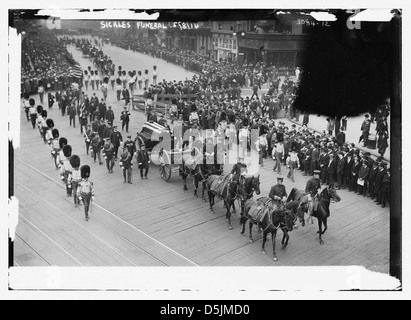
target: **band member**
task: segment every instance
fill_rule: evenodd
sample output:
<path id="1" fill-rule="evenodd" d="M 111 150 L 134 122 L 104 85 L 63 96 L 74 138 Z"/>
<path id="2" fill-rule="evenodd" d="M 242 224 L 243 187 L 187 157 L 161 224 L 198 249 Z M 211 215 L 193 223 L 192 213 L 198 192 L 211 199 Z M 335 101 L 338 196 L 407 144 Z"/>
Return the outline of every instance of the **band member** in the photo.
<path id="1" fill-rule="evenodd" d="M 74 204 L 76 208 L 78 204 L 82 204 L 78 198 L 77 192 L 79 182 L 81 181 L 80 164 L 80 157 L 77 155 L 72 155 L 70 158 L 70 162 L 72 169 L 71 173 L 69 173 L 68 178 L 68 183 L 72 184 L 71 185 L 71 188 L 74 192 Z"/>
<path id="2" fill-rule="evenodd" d="M 70 175 L 73 169 L 70 163 L 70 159 L 72 152 L 72 147 L 69 145 L 65 145 L 62 150 L 63 152 L 64 157 L 62 165 L 60 169 L 60 172 L 63 176 L 63 182 L 65 183 L 66 187 L 66 194 L 68 197 L 72 196 L 72 189 L 70 181 L 68 179 L 69 173 Z"/>
<path id="3" fill-rule="evenodd" d="M 94 187 L 93 182 L 89 181 L 90 173 L 90 167 L 87 165 L 83 165 L 80 170 L 81 172 L 81 181 L 78 183 L 77 192 L 78 199 L 83 202 L 84 206 L 85 220 L 88 221 L 89 219 L 89 210 L 91 203 L 91 201 L 94 201 L 95 194 L 94 193 Z"/>
<path id="4" fill-rule="evenodd" d="M 53 158 L 56 169 L 58 169 L 57 157 L 59 150 L 60 152 L 59 137 L 59 130 L 57 129 L 53 129 L 52 131 L 52 135 L 53 139 L 51 141 L 51 154 Z"/>

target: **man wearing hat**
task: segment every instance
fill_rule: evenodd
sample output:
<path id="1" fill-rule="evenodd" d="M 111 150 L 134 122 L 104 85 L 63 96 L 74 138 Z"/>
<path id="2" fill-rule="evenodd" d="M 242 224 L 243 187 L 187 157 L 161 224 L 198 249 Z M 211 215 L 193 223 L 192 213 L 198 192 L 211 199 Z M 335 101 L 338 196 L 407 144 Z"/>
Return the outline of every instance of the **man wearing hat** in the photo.
<path id="1" fill-rule="evenodd" d="M 74 204 L 76 208 L 78 204 L 82 204 L 78 198 L 77 191 L 78 185 L 81 180 L 80 165 L 80 157 L 77 155 L 71 155 L 70 160 L 70 162 L 72 169 L 68 176 L 68 183 L 71 184 L 71 188 L 74 192 Z"/>
<path id="2" fill-rule="evenodd" d="M 78 199 L 83 202 L 84 206 L 85 220 L 88 221 L 89 219 L 89 210 L 91 202 L 94 198 L 95 194 L 94 193 L 94 187 L 93 182 L 89 180 L 90 174 L 90 167 L 87 165 L 83 165 L 80 170 L 81 180 L 78 184 L 77 190 L 76 191 Z"/>
<path id="3" fill-rule="evenodd" d="M 381 200 L 380 193 L 383 185 L 383 181 L 385 174 L 386 176 L 387 168 L 387 163 L 383 161 L 380 164 L 379 169 L 376 175 L 375 182 L 374 187 L 375 185 L 375 190 L 376 200 L 377 204 L 381 204 L 382 198 Z"/>
<path id="4" fill-rule="evenodd" d="M 127 106 L 125 106 L 123 111 L 121 113 L 120 119 L 122 122 L 122 131 L 124 131 L 124 126 L 126 129 L 127 134 L 129 129 L 130 115 L 131 115 L 127 108 Z"/>
<path id="5" fill-rule="evenodd" d="M 124 143 L 123 147 L 123 151 L 126 148 L 131 156 L 132 158 L 135 155 L 136 151 L 136 146 L 135 141 L 132 141 L 131 139 L 131 135 L 127 135 L 127 139 Z"/>
<path id="6" fill-rule="evenodd" d="M 358 184 L 357 190 L 357 194 L 361 195 L 362 194 L 365 198 L 367 189 L 367 183 L 369 175 L 369 170 L 368 163 L 366 158 L 365 156 L 362 160 L 362 164 L 359 170 L 358 175 L 357 185 Z"/>
<path id="7" fill-rule="evenodd" d="M 103 148 L 103 157 L 105 158 L 106 162 L 106 166 L 109 173 L 113 173 L 114 161 L 114 147 L 109 138 L 107 138 Z"/>
<path id="8" fill-rule="evenodd" d="M 375 191 L 375 183 L 377 172 L 378 174 L 379 167 L 378 163 L 375 161 L 374 161 L 371 170 L 370 168 L 370 172 L 368 182 L 368 188 L 369 194 L 371 199 L 374 199 L 376 196 L 374 189 Z"/>
<path id="9" fill-rule="evenodd" d="M 233 167 L 231 171 L 232 179 L 233 183 L 234 181 L 238 182 L 240 181 L 240 177 L 244 175 L 247 171 L 247 166 L 244 162 L 244 157 L 241 157 L 240 155 L 239 160 Z"/>
<path id="10" fill-rule="evenodd" d="M 318 170 L 313 170 L 313 177 L 309 180 L 308 180 L 306 185 L 305 192 L 310 195 L 312 204 L 309 214 L 311 216 L 313 210 L 317 210 L 318 206 L 318 191 L 319 191 L 321 187 L 321 183 L 320 178 L 321 171 L 317 169 Z"/>
<path id="11" fill-rule="evenodd" d="M 277 184 L 271 187 L 269 194 L 269 196 L 277 206 L 281 205 L 281 204 L 286 202 L 287 196 L 286 188 L 283 184 L 283 177 L 277 177 Z"/>
<path id="12" fill-rule="evenodd" d="M 107 120 L 107 124 L 111 125 L 112 127 L 115 118 L 114 113 L 111 106 L 108 106 L 108 109 L 105 114 L 105 119 Z"/>
<path id="13" fill-rule="evenodd" d="M 363 147 L 366 147 L 367 145 L 369 133 L 370 131 L 371 121 L 369 118 L 369 114 L 367 114 L 366 113 L 365 118 L 361 126 L 362 135 L 361 135 L 359 139 L 359 143 L 363 140 L 364 142 Z"/>
<path id="14" fill-rule="evenodd" d="M 131 182 L 132 176 L 132 165 L 133 167 L 132 160 L 132 156 L 128 150 L 128 148 L 124 148 L 122 153 L 121 156 L 119 164 L 120 164 L 120 168 L 123 169 L 123 173 L 124 183 L 126 183 L 126 179 L 129 184 L 132 184 L 132 180 Z"/>
<path id="15" fill-rule="evenodd" d="M 118 157 L 118 150 L 123 140 L 121 133 L 116 129 L 118 129 L 117 126 L 114 126 L 113 128 L 113 132 L 111 133 L 110 140 L 113 145 L 114 149 L 114 153 L 115 161 Z"/>

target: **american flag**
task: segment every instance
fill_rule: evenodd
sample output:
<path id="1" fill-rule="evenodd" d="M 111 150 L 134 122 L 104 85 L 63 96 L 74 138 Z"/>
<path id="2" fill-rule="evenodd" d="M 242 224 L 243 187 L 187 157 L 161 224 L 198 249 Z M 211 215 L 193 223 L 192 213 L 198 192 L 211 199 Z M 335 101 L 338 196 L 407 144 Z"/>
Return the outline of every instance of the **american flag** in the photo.
<path id="1" fill-rule="evenodd" d="M 80 65 L 78 63 L 70 67 L 69 68 L 69 75 L 70 75 L 76 78 L 81 78 L 83 73 L 83 71 Z"/>

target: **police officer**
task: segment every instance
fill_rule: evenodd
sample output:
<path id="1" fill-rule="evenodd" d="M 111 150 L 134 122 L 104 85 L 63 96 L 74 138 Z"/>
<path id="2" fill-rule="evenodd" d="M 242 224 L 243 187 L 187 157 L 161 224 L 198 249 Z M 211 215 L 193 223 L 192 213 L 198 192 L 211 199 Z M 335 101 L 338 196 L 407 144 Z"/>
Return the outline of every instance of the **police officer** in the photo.
<path id="1" fill-rule="evenodd" d="M 287 194 L 285 186 L 283 184 L 283 177 L 277 177 L 277 184 L 271 187 L 271 189 L 269 193 L 269 199 L 270 197 L 277 206 L 278 206 L 285 202 L 287 198 Z"/>

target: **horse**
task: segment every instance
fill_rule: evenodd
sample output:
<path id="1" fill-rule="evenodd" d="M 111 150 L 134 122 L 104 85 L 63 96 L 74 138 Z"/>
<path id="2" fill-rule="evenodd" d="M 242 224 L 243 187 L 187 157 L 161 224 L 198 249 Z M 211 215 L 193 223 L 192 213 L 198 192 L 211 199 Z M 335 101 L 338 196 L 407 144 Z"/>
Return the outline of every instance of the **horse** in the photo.
<path id="1" fill-rule="evenodd" d="M 221 179 L 223 176 L 214 175 L 210 175 L 206 181 L 206 186 L 207 188 L 211 212 L 214 213 L 213 207 L 215 203 L 215 195 L 224 200 L 224 203 L 227 210 L 226 215 L 226 219 L 228 223 L 229 229 L 232 230 L 233 228 L 231 224 L 231 215 L 230 208 L 233 207 L 233 213 L 237 212 L 236 211 L 234 202 L 238 198 L 239 194 L 239 189 L 240 183 L 237 181 L 229 179 L 229 176 L 226 176 L 221 182 L 221 187 L 219 187 L 219 191 L 215 191 L 211 189 L 213 182 L 217 179 Z"/>
<path id="2" fill-rule="evenodd" d="M 289 239 L 289 234 L 287 233 L 292 231 L 295 219 L 295 214 L 284 207 L 277 207 L 273 205 L 272 200 L 268 197 L 262 197 L 256 200 L 250 199 L 246 200 L 244 211 L 240 219 L 240 223 L 242 226 L 241 234 L 244 234 L 246 221 L 249 220 L 249 237 L 250 243 L 254 242 L 252 235 L 252 229 L 254 224 L 256 224 L 263 229 L 262 253 L 266 255 L 265 246 L 267 236 L 270 232 L 272 238 L 273 248 L 273 260 L 278 261 L 276 253 L 276 240 L 277 230 L 280 229 L 283 231 L 283 236 L 281 244 L 283 249 L 287 247 Z M 250 211 L 255 203 L 258 207 L 254 207 L 253 211 L 257 211 L 261 212 L 261 217 L 254 216 L 254 212 L 250 212 Z"/>
<path id="3" fill-rule="evenodd" d="M 337 193 L 333 185 L 330 185 L 322 190 L 318 197 L 318 204 L 317 208 L 313 208 L 313 204 L 311 204 L 312 212 L 311 216 L 318 218 L 318 224 L 319 230 L 316 232 L 319 234 L 319 238 L 320 244 L 324 244 L 324 241 L 322 240 L 322 236 L 328 228 L 327 220 L 330 215 L 330 203 L 332 199 L 336 202 L 342 201 Z M 292 194 L 294 198 L 299 194 L 304 193 L 294 188 L 291 192 L 289 199 Z M 321 228 L 324 224 L 324 230 Z"/>
<path id="4" fill-rule="evenodd" d="M 252 177 L 245 177 L 244 182 L 245 183 L 240 184 L 239 195 L 239 197 L 241 205 L 241 212 L 245 211 L 244 210 L 244 207 L 245 201 L 253 197 L 253 195 L 254 191 L 258 196 L 261 192 L 260 189 L 260 183 L 259 179 L 260 175 L 256 176 L 258 177 L 250 176 Z"/>

